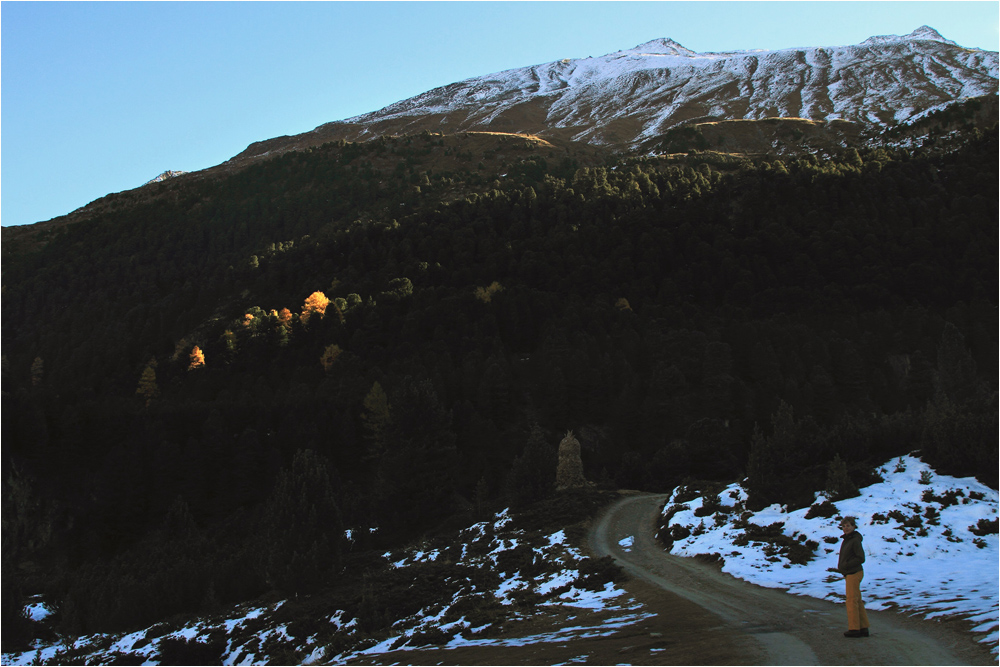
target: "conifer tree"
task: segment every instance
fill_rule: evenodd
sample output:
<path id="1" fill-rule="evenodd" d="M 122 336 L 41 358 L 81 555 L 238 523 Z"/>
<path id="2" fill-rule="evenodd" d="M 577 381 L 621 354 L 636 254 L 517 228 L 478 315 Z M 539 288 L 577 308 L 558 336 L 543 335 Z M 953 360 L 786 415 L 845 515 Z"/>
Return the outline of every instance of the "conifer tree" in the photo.
<path id="1" fill-rule="evenodd" d="M 961 402 L 973 394 L 976 384 L 976 365 L 962 335 L 954 324 L 946 322 L 938 349 L 937 372 L 937 394 L 954 402 Z"/>
<path id="2" fill-rule="evenodd" d="M 551 493 L 555 482 L 558 459 L 556 449 L 547 443 L 543 432 L 538 424 L 534 424 L 521 456 L 516 458 L 507 479 L 507 490 L 511 503 L 516 506 L 524 506 L 542 499 Z"/>
<path id="3" fill-rule="evenodd" d="M 858 495 L 858 489 L 849 476 L 845 462 L 840 458 L 839 454 L 834 456 L 834 459 L 828 464 L 825 488 L 831 500 L 839 500 L 854 497 Z"/>
<path id="4" fill-rule="evenodd" d="M 31 365 L 31 380 L 32 386 L 40 386 L 44 373 L 44 364 L 41 357 L 36 357 Z"/>
<path id="5" fill-rule="evenodd" d="M 390 407 L 387 395 L 380 384 L 376 380 L 363 402 L 364 411 L 361 416 L 366 439 L 370 442 L 369 454 L 376 457 L 382 453 L 385 443 L 385 434 L 390 418 Z"/>
<path id="6" fill-rule="evenodd" d="M 341 348 L 335 344 L 329 344 L 324 350 L 320 358 L 320 363 L 323 367 L 325 372 L 329 372 L 342 352 Z"/>
<path id="7" fill-rule="evenodd" d="M 148 407 L 153 400 L 159 397 L 159 389 L 157 383 L 154 365 L 155 364 L 151 363 L 145 367 L 140 378 L 136 393 L 138 395 L 145 400 L 145 405 Z"/>
<path id="8" fill-rule="evenodd" d="M 558 453 L 558 465 L 556 475 L 556 490 L 562 490 L 585 486 L 587 482 L 584 476 L 582 463 L 580 442 L 574 435 L 572 431 L 567 431 L 559 446 Z"/>
<path id="9" fill-rule="evenodd" d="M 773 495 L 775 475 L 775 464 L 773 452 L 767 439 L 761 430 L 759 424 L 755 424 L 749 452 L 747 467 L 747 483 L 748 499 L 747 506 L 751 509 L 760 509 L 769 505 Z"/>
<path id="10" fill-rule="evenodd" d="M 295 455 L 291 468 L 281 472 L 265 509 L 261 534 L 266 579 L 283 592 L 292 593 L 305 592 L 320 584 L 328 573 L 336 571 L 342 553 L 345 536 L 341 514 L 337 505 L 330 472 L 325 461 L 311 450 L 300 450 Z"/>

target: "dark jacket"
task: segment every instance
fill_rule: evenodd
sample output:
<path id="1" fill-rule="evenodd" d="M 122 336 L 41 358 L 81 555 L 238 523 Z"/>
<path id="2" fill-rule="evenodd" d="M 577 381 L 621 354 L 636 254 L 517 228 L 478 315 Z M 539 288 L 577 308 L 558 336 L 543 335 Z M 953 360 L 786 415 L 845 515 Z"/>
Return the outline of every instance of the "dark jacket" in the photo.
<path id="1" fill-rule="evenodd" d="M 844 536 L 839 555 L 838 570 L 841 574 L 845 575 L 854 574 L 862 570 L 862 566 L 865 560 L 865 556 L 862 546 L 862 535 L 856 530 L 845 536 Z"/>

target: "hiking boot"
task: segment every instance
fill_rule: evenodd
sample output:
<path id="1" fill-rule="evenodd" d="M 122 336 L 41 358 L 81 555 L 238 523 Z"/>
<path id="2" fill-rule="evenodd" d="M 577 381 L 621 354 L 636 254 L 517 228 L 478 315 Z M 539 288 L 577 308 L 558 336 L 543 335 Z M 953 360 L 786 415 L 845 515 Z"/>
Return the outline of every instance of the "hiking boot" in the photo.
<path id="1" fill-rule="evenodd" d="M 850 630 L 843 633 L 845 637 L 852 638 L 859 638 L 864 636 L 861 630 Z"/>

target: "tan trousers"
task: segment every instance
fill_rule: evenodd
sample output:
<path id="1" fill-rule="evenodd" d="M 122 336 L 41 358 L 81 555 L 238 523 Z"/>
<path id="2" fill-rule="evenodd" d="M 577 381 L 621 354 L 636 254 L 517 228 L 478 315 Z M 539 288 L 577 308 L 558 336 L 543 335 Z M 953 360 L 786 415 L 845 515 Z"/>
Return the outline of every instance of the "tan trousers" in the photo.
<path id="1" fill-rule="evenodd" d="M 853 574 L 845 575 L 846 591 L 846 604 L 849 630 L 858 630 L 870 627 L 861 595 L 860 589 L 860 585 L 864 575 L 863 570 Z"/>

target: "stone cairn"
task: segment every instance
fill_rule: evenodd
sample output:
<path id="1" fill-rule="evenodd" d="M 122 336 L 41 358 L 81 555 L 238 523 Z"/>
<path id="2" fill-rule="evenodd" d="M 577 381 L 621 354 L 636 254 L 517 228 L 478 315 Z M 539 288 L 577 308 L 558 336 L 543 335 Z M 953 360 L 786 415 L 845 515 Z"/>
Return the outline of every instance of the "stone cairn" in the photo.
<path id="1" fill-rule="evenodd" d="M 587 486 L 588 483 L 584 476 L 581 455 L 581 446 L 572 431 L 568 431 L 560 443 L 558 451 L 558 462 L 556 482 L 556 490 L 562 490 Z"/>

